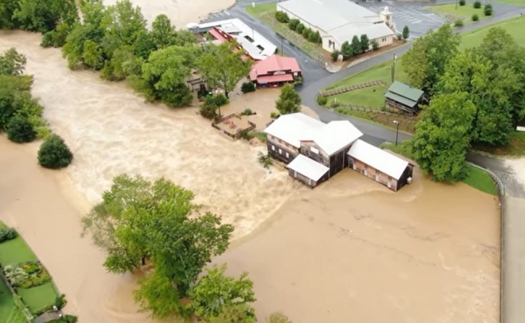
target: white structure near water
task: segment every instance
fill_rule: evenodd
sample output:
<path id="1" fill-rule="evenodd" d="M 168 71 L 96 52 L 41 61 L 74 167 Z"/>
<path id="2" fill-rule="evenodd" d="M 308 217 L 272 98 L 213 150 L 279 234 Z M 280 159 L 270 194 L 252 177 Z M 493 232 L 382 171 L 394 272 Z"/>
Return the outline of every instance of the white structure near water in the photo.
<path id="1" fill-rule="evenodd" d="M 380 47 L 389 45 L 393 43 L 395 35 L 392 14 L 387 7 L 379 14 L 373 12 L 349 0 L 288 0 L 277 3 L 277 11 L 281 11 L 286 13 L 290 19 L 297 19 L 308 28 L 320 32 L 322 39 L 322 48 L 330 52 L 340 51 L 343 43 L 347 41 L 350 42 L 355 35 L 359 37 L 363 34 L 366 34 L 370 41 L 376 40 Z"/>

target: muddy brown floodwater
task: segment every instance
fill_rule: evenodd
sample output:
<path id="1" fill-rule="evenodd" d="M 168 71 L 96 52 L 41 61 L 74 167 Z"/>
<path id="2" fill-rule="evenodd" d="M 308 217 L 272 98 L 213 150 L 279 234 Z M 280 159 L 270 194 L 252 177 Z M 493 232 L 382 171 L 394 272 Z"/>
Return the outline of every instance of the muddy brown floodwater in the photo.
<path id="1" fill-rule="evenodd" d="M 257 155 L 264 147 L 231 140 L 219 134 L 192 108 L 173 110 L 145 103 L 122 83 L 105 83 L 93 72 L 68 70 L 59 50 L 39 48 L 40 35 L 21 32 L 0 32 L 0 52 L 14 46 L 28 58 L 27 73 L 35 75 L 34 92 L 45 108 L 45 116 L 54 131 L 65 138 L 76 155 L 73 164 L 63 171 L 45 171 L 36 165 L 38 143 L 17 146 L 0 136 L 0 219 L 17 228 L 48 268 L 70 302 L 66 311 L 80 315 L 80 323 L 126 323 L 153 322 L 138 312 L 131 296 L 137 277 L 108 275 L 102 267 L 103 254 L 92 245 L 89 238 L 80 238 L 80 218 L 109 186 L 113 177 L 119 173 L 139 174 L 152 179 L 163 176 L 195 192 L 197 201 L 208 206 L 236 227 L 234 246 L 216 262 L 228 262 L 232 274 L 247 270 L 254 281 L 257 298 L 256 309 L 261 321 L 271 312 L 280 310 L 288 314 L 295 323 L 412 322 L 496 323 L 499 312 L 499 215 L 495 198 L 462 184 L 450 187 L 430 182 L 417 172 L 413 183 L 396 194 L 348 169 L 312 191 L 291 180 L 285 172 L 277 169 L 264 170 L 257 161 Z M 241 111 L 247 107 L 259 113 L 252 118 L 257 124 L 266 122 L 278 91 L 261 91 L 234 99 L 225 112 Z M 257 233 L 248 236 L 256 227 Z"/>

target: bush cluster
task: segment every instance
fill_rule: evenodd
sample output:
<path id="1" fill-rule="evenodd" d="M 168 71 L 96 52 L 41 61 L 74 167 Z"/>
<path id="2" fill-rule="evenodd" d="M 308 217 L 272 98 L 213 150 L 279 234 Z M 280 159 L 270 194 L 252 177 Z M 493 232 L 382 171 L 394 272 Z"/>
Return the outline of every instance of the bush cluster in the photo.
<path id="1" fill-rule="evenodd" d="M 275 17 L 278 22 L 287 24 L 288 28 L 293 31 L 297 32 L 297 33 L 302 35 L 305 39 L 313 43 L 321 43 L 322 39 L 320 33 L 304 26 L 298 19 L 289 19 L 288 15 L 283 12 L 278 11 L 275 13 Z"/>
<path id="2" fill-rule="evenodd" d="M 472 17 L 472 21 L 478 21 L 479 19 L 479 18 L 478 14 L 473 14 Z"/>
<path id="3" fill-rule="evenodd" d="M 15 229 L 4 227 L 0 227 L 0 243 L 14 239 L 18 236 L 18 235 Z"/>
<path id="4" fill-rule="evenodd" d="M 477 9 L 481 8 L 482 5 L 480 1 L 478 0 L 476 0 L 473 5 L 474 8 Z"/>
<path id="5" fill-rule="evenodd" d="M 253 115 L 257 114 L 250 109 L 251 108 L 247 108 L 239 114 L 242 116 L 247 116 Z"/>
<path id="6" fill-rule="evenodd" d="M 253 92 L 257 89 L 256 88 L 253 82 L 244 82 L 241 86 L 241 92 L 244 93 Z"/>
<path id="7" fill-rule="evenodd" d="M 457 27 L 463 27 L 464 25 L 464 24 L 463 20 L 459 19 L 455 21 L 454 26 Z"/>
<path id="8" fill-rule="evenodd" d="M 466 0 L 459 0 L 459 5 L 461 6 L 465 6 L 466 4 Z"/>
<path id="9" fill-rule="evenodd" d="M 19 143 L 25 143 L 32 142 L 36 137 L 36 133 L 32 125 L 27 118 L 21 115 L 16 115 L 12 118 L 11 118 L 7 126 L 7 133 L 8 139 L 14 142 Z"/>
<path id="10" fill-rule="evenodd" d="M 493 9 L 492 5 L 488 4 L 484 6 L 484 12 L 485 16 L 492 16 L 493 14 Z"/>
<path id="11" fill-rule="evenodd" d="M 208 119 L 213 119 L 217 117 L 218 116 L 217 112 L 218 108 L 222 106 L 227 104 L 229 101 L 225 96 L 221 94 L 216 94 L 218 95 L 210 95 L 206 96 L 204 103 L 201 105 L 200 112 L 201 116 L 202 116 Z"/>
<path id="12" fill-rule="evenodd" d="M 4 272 L 6 277 L 11 285 L 16 288 L 28 288 L 40 286 L 52 280 L 47 271 L 40 262 L 26 262 L 16 266 L 11 266 L 9 265 L 4 268 Z"/>
<path id="13" fill-rule="evenodd" d="M 327 97 L 323 96 L 322 96 L 321 95 L 317 97 L 317 102 L 320 106 L 324 106 L 326 105 L 328 100 Z"/>
<path id="14" fill-rule="evenodd" d="M 38 163 L 43 167 L 53 169 L 57 169 L 61 168 L 66 167 L 71 163 L 73 159 L 73 155 L 72 153 L 61 137 L 55 134 L 51 134 L 53 135 L 48 136 L 44 142 L 40 147 L 38 154 Z"/>

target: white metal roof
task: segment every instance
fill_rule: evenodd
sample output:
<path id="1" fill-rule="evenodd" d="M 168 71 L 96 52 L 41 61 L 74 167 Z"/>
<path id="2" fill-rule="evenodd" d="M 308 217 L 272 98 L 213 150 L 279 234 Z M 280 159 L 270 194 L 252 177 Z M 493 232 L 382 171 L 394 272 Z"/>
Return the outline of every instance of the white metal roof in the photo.
<path id="1" fill-rule="evenodd" d="M 349 156 L 359 160 L 368 165 L 388 175 L 397 180 L 401 177 L 409 163 L 406 161 L 396 156 L 359 139 L 358 139 L 352 145 L 348 153 Z"/>
<path id="2" fill-rule="evenodd" d="M 301 113 L 292 113 L 294 114 L 283 115 L 273 122 L 270 126 L 265 129 L 265 133 L 269 134 L 282 140 L 300 149 L 300 141 L 313 141 L 325 152 L 330 155 L 347 146 L 363 135 L 360 131 L 347 120 L 337 121 L 333 121 L 327 124 Z"/>
<path id="3" fill-rule="evenodd" d="M 315 181 L 317 181 L 324 175 L 328 172 L 329 168 L 303 155 L 299 154 L 294 160 L 287 165 L 287 168 L 291 169 Z"/>
<path id="4" fill-rule="evenodd" d="M 348 0 L 290 0 L 277 3 L 277 6 L 286 11 L 290 12 L 311 24 L 321 30 L 327 32 L 331 30 L 363 18 L 367 18 L 372 17 L 376 18 L 380 16 L 366 8 Z"/>
<path id="5" fill-rule="evenodd" d="M 231 34 L 254 59 L 262 60 L 275 54 L 277 47 L 271 42 L 252 28 L 248 27 L 242 20 L 235 18 L 236 19 L 231 19 L 200 24 L 196 26 L 192 25 L 190 30 L 208 30 L 214 27 L 218 27 L 225 32 Z M 245 37 L 246 36 L 254 40 L 252 42 Z M 264 48 L 262 49 L 258 48 L 257 46 Z"/>
<path id="6" fill-rule="evenodd" d="M 363 34 L 366 34 L 370 40 L 381 38 L 394 35 L 394 32 L 383 22 L 374 24 L 368 22 L 364 23 L 351 23 L 334 29 L 329 32 L 330 36 L 331 36 L 341 45 L 346 41 L 352 42 L 351 41 L 354 35 L 359 37 Z"/>

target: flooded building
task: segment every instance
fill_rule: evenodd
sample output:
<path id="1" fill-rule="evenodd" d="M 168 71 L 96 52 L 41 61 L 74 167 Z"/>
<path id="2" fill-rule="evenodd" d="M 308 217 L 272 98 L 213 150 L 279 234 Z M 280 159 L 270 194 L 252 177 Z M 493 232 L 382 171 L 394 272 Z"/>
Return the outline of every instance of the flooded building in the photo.
<path id="1" fill-rule="evenodd" d="M 288 83 L 293 83 L 297 80 L 302 79 L 302 72 L 296 59 L 292 57 L 286 57 L 274 55 L 266 59 L 255 63 L 250 73 L 250 80 L 258 87 L 278 87 Z"/>
<path id="2" fill-rule="evenodd" d="M 412 180 L 414 165 L 398 157 L 383 150 L 358 139 L 353 144 L 348 152 L 348 167 L 386 186 L 393 191 L 397 191 L 405 185 L 410 183 Z"/>
<path id="3" fill-rule="evenodd" d="M 363 135 L 359 130 L 348 121 L 333 121 L 327 124 L 301 113 L 295 113 L 281 116 L 266 128 L 268 152 L 270 156 L 287 164 L 290 176 L 294 177 L 309 186 L 314 187 L 341 171 L 347 164 L 347 153 L 352 143 Z"/>
<path id="4" fill-rule="evenodd" d="M 390 87 L 384 96 L 385 96 L 386 106 L 391 109 L 400 110 L 405 113 L 412 114 L 416 114 L 419 110 L 419 104 L 423 98 L 424 95 L 423 91 L 412 87 L 404 83 L 399 82 L 395 81 Z"/>

